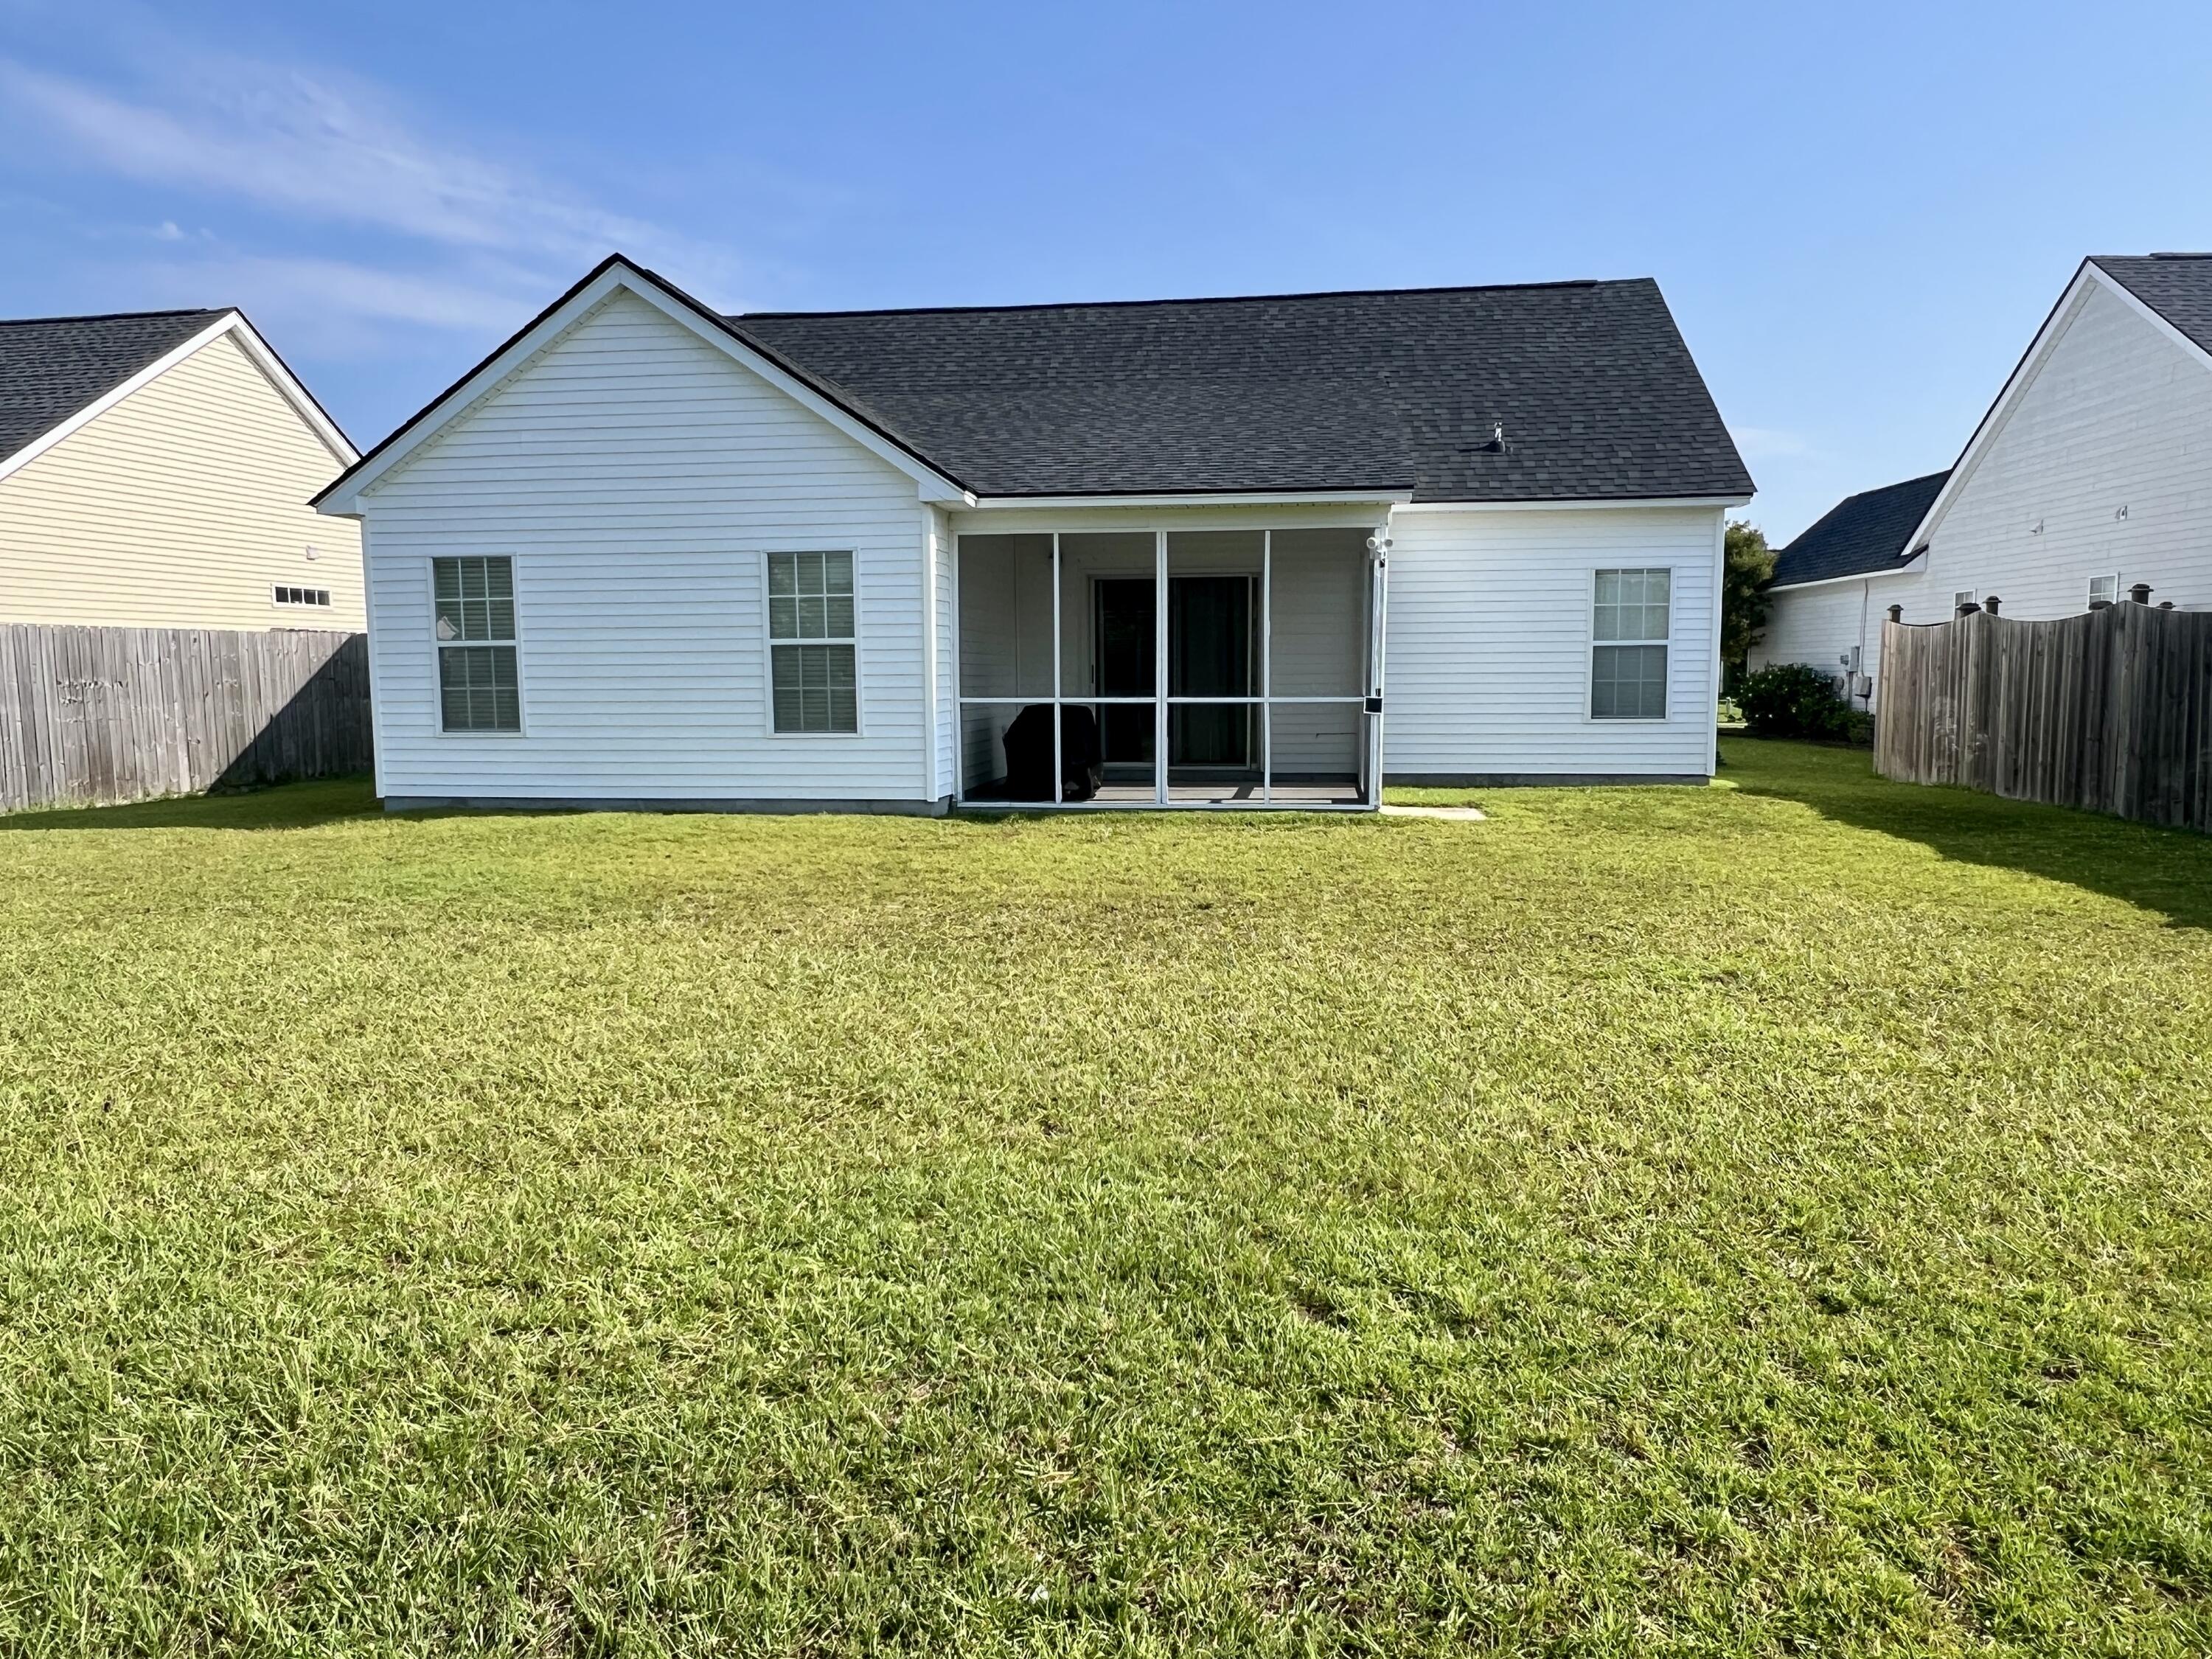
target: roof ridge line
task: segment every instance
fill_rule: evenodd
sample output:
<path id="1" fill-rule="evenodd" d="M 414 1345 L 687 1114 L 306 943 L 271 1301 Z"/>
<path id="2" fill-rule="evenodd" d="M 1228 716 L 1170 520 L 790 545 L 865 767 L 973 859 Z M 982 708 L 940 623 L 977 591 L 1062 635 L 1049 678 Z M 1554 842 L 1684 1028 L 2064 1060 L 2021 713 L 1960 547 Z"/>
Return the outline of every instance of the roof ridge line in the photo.
<path id="1" fill-rule="evenodd" d="M 194 315 L 218 315 L 240 310 L 234 306 L 194 307 L 141 311 L 127 311 L 100 313 L 80 313 L 18 318 L 0 318 L 0 327 L 60 323 L 137 319 Z"/>
<path id="2" fill-rule="evenodd" d="M 1881 486 L 1873 486 L 1848 495 L 1838 502 L 1838 506 L 1865 496 L 1905 488 L 1933 478 L 1948 475 L 1953 469 L 1946 467 Z"/>
<path id="3" fill-rule="evenodd" d="M 763 310 L 725 313 L 733 321 L 764 319 L 988 313 L 1177 306 L 1244 304 L 1280 301 L 1424 295 L 1596 288 L 1650 282 L 1648 276 L 1632 277 L 1559 279 L 1536 282 L 1445 285 L 1405 288 L 1378 288 L 1109 300 L 1025 302 L 1004 305 L 959 305 L 837 308 L 817 310 Z"/>

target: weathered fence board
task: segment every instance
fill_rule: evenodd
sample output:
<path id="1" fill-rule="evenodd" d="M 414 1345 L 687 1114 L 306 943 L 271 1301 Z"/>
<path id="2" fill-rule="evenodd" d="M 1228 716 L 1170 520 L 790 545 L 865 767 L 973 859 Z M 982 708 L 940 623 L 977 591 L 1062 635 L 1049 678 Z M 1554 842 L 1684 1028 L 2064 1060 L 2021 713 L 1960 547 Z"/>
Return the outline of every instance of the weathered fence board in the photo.
<path id="1" fill-rule="evenodd" d="M 1884 624 L 1882 688 L 1876 716 L 1875 765 L 1883 775 L 1905 781 L 1959 785 L 2007 797 L 2069 805 L 2165 824 L 2212 830 L 2212 616 L 2125 603 L 2053 621 L 2029 621 L 1975 611 L 1936 625 Z"/>
<path id="2" fill-rule="evenodd" d="M 58 805 L 106 803 L 368 770 L 372 762 L 365 636 L 331 631 L 291 630 L 267 632 L 0 624 L 0 811 Z"/>

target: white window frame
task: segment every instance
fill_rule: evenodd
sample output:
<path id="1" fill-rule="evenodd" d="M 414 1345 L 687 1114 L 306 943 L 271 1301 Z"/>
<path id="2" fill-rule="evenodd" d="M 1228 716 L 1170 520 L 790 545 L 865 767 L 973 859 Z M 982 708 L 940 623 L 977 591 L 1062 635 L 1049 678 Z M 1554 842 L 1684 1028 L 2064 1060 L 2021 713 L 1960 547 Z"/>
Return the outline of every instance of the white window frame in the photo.
<path id="1" fill-rule="evenodd" d="M 762 550 L 758 563 L 760 629 L 763 643 L 762 661 L 763 730 L 767 736 L 779 742 L 849 742 L 866 736 L 867 728 L 861 587 L 862 560 L 859 549 L 848 544 L 831 546 L 783 546 Z M 850 644 L 854 656 L 854 726 L 851 731 L 787 732 L 777 728 L 775 703 L 775 651 L 779 645 Z M 773 632 L 770 571 L 775 558 L 806 554 L 847 554 L 853 561 L 854 611 L 853 631 L 849 638 L 828 636 L 779 639 Z"/>
<path id="2" fill-rule="evenodd" d="M 2116 605 L 2119 602 L 2122 592 L 2119 575 L 2117 572 L 2105 574 L 2092 574 L 2087 580 L 2087 603 L 2094 604 L 2102 596 L 2110 604 Z M 2101 582 L 2112 583 L 2112 592 L 2106 595 L 2100 596 L 2097 591 L 2097 585 Z"/>
<path id="3" fill-rule="evenodd" d="M 288 611 L 329 611 L 335 608 L 331 589 L 309 586 L 299 583 L 272 582 L 270 586 L 271 604 L 273 607 Z M 319 599 L 290 600 L 282 596 L 291 592 L 320 595 Z"/>
<path id="4" fill-rule="evenodd" d="M 1978 590 L 1955 590 L 1952 597 L 1950 615 L 1955 617 L 1963 605 L 1979 605 L 1980 597 Z"/>
<path id="5" fill-rule="evenodd" d="M 1584 612 L 1585 645 L 1585 684 L 1582 710 L 1583 724 L 1608 727 L 1622 726 L 1664 724 L 1671 718 L 1674 657 L 1674 617 L 1680 569 L 1668 562 L 1594 567 L 1590 572 Z M 1666 651 L 1666 672 L 1662 680 L 1662 709 L 1658 716 L 1601 716 L 1594 713 L 1596 651 L 1606 646 L 1661 645 Z M 1599 641 L 1596 636 L 1597 584 L 1601 574 L 1664 573 L 1668 575 L 1667 634 L 1663 639 L 1650 641 Z"/>
<path id="6" fill-rule="evenodd" d="M 434 705 L 434 731 L 438 739 L 464 742 L 514 740 L 528 736 L 527 662 L 520 619 L 524 611 L 524 584 L 521 558 L 511 552 L 484 553 L 448 551 L 425 556 L 422 568 L 428 618 L 427 634 L 433 646 L 431 690 Z M 514 636 L 511 641 L 442 641 L 437 639 L 436 560 L 474 557 L 502 558 L 508 562 L 515 614 Z M 444 724 L 441 652 L 449 647 L 469 645 L 510 644 L 515 652 L 518 725 L 514 730 L 448 729 Z"/>

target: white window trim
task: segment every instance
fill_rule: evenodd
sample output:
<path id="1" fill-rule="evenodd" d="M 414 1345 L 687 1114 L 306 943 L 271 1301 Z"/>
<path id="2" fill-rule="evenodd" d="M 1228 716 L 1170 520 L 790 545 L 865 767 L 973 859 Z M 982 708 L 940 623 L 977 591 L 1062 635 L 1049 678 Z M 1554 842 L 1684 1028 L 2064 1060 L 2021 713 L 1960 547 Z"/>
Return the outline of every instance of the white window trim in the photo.
<path id="1" fill-rule="evenodd" d="M 1955 617 L 1962 605 L 1971 604 L 1979 605 L 1981 597 L 1978 590 L 1954 590 L 1952 596 L 1950 615 Z"/>
<path id="2" fill-rule="evenodd" d="M 527 684 L 528 675 L 522 618 L 524 609 L 523 559 L 511 551 L 493 553 L 447 551 L 424 556 L 421 572 L 427 605 L 426 635 L 432 646 L 433 730 L 438 739 L 463 742 L 487 741 L 508 742 L 529 736 Z M 441 653 L 448 644 L 436 638 L 437 618 L 434 564 L 436 558 L 504 557 L 509 561 L 515 613 L 515 636 L 512 643 L 515 650 L 519 726 L 514 731 L 447 729 L 443 722 Z M 456 641 L 452 645 L 508 643 L 505 641 Z"/>
<path id="3" fill-rule="evenodd" d="M 2091 574 L 2085 582 L 2085 605 L 2096 602 L 2099 597 L 2095 591 L 2095 586 L 2099 581 L 2109 580 L 2113 586 L 2108 602 L 2118 605 L 2124 592 L 2118 572 Z"/>
<path id="4" fill-rule="evenodd" d="M 270 586 L 271 608 L 291 611 L 335 611 L 335 594 L 331 589 L 294 582 L 270 582 Z M 324 594 L 324 599 L 319 603 L 292 603 L 277 597 L 283 591 L 293 588 Z"/>
<path id="5" fill-rule="evenodd" d="M 1590 568 L 1583 615 L 1585 684 L 1582 704 L 1583 723 L 1586 726 L 1607 728 L 1638 725 L 1654 726 L 1668 724 L 1673 716 L 1672 683 L 1676 660 L 1674 631 L 1674 603 L 1679 586 L 1679 567 L 1672 562 L 1595 565 Z M 1595 649 L 1601 645 L 1662 644 L 1668 652 L 1662 714 L 1655 717 L 1597 716 L 1594 713 Z M 1598 641 L 1595 637 L 1596 580 L 1601 572 L 1665 572 L 1668 575 L 1667 634 L 1663 641 Z"/>
<path id="6" fill-rule="evenodd" d="M 853 742 L 867 735 L 861 555 L 859 548 L 847 544 L 834 545 L 787 545 L 761 550 L 757 563 L 758 594 L 762 654 L 763 731 L 767 737 L 777 742 Z M 849 641 L 854 654 L 855 727 L 850 732 L 785 732 L 777 730 L 775 714 L 774 651 L 777 645 L 847 643 L 843 639 L 778 640 L 772 633 L 769 566 L 774 556 L 809 553 L 843 553 L 852 556 L 854 574 L 854 630 Z"/>

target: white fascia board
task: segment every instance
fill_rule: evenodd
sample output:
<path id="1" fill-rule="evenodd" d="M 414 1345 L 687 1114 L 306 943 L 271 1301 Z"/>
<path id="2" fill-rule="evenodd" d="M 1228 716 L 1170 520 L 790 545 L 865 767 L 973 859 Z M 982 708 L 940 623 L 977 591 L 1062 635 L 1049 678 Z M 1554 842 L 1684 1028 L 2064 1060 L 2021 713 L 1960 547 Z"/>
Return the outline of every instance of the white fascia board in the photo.
<path id="1" fill-rule="evenodd" d="M 1911 558 L 1891 568 L 1875 572 L 1864 572 L 1828 578 L 1784 584 L 1771 584 L 1765 590 L 1770 595 L 1823 587 L 1852 582 L 1883 580 L 1899 576 L 1923 574 L 1927 565 L 1927 553 L 1924 548 Z"/>
<path id="2" fill-rule="evenodd" d="M 842 409 L 630 267 L 615 263 L 486 362 L 416 420 L 411 428 L 340 489 L 318 502 L 318 510 L 331 516 L 361 516 L 360 496 L 583 316 L 620 291 L 629 292 L 679 324 L 884 461 L 915 480 L 921 500 L 966 504 L 971 498 L 962 487 L 937 473 Z"/>
<path id="3" fill-rule="evenodd" d="M 1107 495 L 1046 496 L 975 496 L 969 503 L 977 511 L 1036 510 L 1048 511 L 1088 511 L 1124 508 L 1153 510 L 1182 507 L 1371 505 L 1378 509 L 1401 508 L 1411 500 L 1411 491 L 1319 490 L 1301 492 L 1199 493 L 1152 495 Z"/>
<path id="4" fill-rule="evenodd" d="M 1488 501 L 1480 500 L 1414 502 L 1396 506 L 1395 513 L 1608 510 L 1693 508 L 1723 510 L 1747 506 L 1752 498 L 1748 495 L 1732 495 L 1595 500 L 1570 498 L 1536 500 Z"/>
<path id="5" fill-rule="evenodd" d="M 214 341 L 234 333 L 249 357 L 344 466 L 358 459 L 358 453 L 343 433 L 332 423 L 239 312 L 233 310 L 116 386 L 98 398 L 0 462 L 0 480 L 10 476 Z"/>

